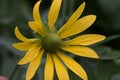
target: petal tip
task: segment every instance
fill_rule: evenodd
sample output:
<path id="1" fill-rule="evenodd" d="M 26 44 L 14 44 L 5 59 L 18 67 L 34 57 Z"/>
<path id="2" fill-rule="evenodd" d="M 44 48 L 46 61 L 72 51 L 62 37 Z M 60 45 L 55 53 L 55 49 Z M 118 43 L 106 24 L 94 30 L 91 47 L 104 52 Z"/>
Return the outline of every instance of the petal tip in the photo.
<path id="1" fill-rule="evenodd" d="M 16 47 L 16 45 L 15 44 L 17 43 L 13 43 L 12 45 L 15 49 Z"/>
<path id="2" fill-rule="evenodd" d="M 103 40 L 106 39 L 106 36 L 102 36 Z"/>
<path id="3" fill-rule="evenodd" d="M 100 35 L 100 41 L 102 41 L 106 39 L 106 36 L 102 35 Z"/>
<path id="4" fill-rule="evenodd" d="M 82 4 L 84 7 L 86 4 L 85 0 Z"/>
<path id="5" fill-rule="evenodd" d="M 20 62 L 19 60 L 17 64 L 20 65 L 24 65 L 30 63 L 28 62 L 27 62 L 21 59 Z"/>
<path id="6" fill-rule="evenodd" d="M 95 15 L 91 15 L 94 20 L 96 20 L 97 16 Z"/>
<path id="7" fill-rule="evenodd" d="M 18 31 L 18 26 L 16 26 L 15 29 L 15 31 Z"/>
<path id="8" fill-rule="evenodd" d="M 20 61 L 19 60 L 18 65 L 22 65 L 24 64 Z"/>
<path id="9" fill-rule="evenodd" d="M 97 54 L 94 58 L 98 59 L 99 57 Z"/>

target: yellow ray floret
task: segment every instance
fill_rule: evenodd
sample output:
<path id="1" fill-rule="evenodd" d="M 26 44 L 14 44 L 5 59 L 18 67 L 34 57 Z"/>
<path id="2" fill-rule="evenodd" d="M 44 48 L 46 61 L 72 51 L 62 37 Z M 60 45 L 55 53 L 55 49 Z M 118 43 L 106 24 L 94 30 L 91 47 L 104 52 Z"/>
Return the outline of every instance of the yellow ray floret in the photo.
<path id="1" fill-rule="evenodd" d="M 47 55 L 46 65 L 45 63 L 44 77 L 44 80 L 53 80 L 54 76 L 54 65 L 53 61 L 52 56 L 49 52 Z"/>
<path id="2" fill-rule="evenodd" d="M 65 30 L 63 31 L 61 30 L 62 33 L 57 34 L 61 37 L 59 38 L 65 38 L 79 33 L 85 30 L 93 24 L 96 19 L 96 16 L 94 15 L 89 15 L 87 16 L 86 16 L 82 18 L 81 18 L 75 22 L 75 23 L 70 26 L 68 27 L 70 28 L 65 28 Z"/>
<path id="3" fill-rule="evenodd" d="M 105 36 L 97 34 L 84 34 L 86 35 L 82 35 L 67 41 L 63 42 L 63 44 L 70 45 L 90 45 L 103 40 L 105 39 Z"/>
<path id="4" fill-rule="evenodd" d="M 34 21 L 28 23 L 30 28 L 34 31 L 41 35 L 41 36 L 45 36 L 45 34 L 46 34 L 43 26 L 41 26 L 43 25 L 37 22 L 32 22 Z"/>
<path id="5" fill-rule="evenodd" d="M 55 66 L 56 72 L 58 76 L 59 80 L 69 80 L 68 72 L 67 71 L 64 65 L 63 64 L 59 59 L 56 54 L 53 54 L 53 58 Z"/>
<path id="6" fill-rule="evenodd" d="M 15 34 L 16 36 L 19 40 L 28 42 L 29 40 L 29 39 L 23 36 L 19 30 L 17 26 L 15 29 Z"/>
<path id="7" fill-rule="evenodd" d="M 41 47 L 35 46 L 31 48 L 25 55 L 18 63 L 20 65 L 26 64 L 30 62 L 37 56 L 38 56 L 39 51 Z"/>
<path id="8" fill-rule="evenodd" d="M 38 1 L 35 5 L 33 9 L 33 17 L 34 21 L 39 22 L 41 25 L 42 23 L 42 21 L 40 15 L 39 8 L 41 1 L 42 0 Z"/>
<path id="9" fill-rule="evenodd" d="M 40 51 L 37 57 L 31 61 L 27 70 L 26 76 L 26 80 L 31 80 L 34 75 L 36 72 L 40 64 L 44 50 L 40 50 Z"/>
<path id="10" fill-rule="evenodd" d="M 19 50 L 24 51 L 26 51 L 29 50 L 32 46 L 36 45 L 34 43 L 30 42 L 23 42 L 19 43 L 14 43 L 13 46 L 14 47 Z"/>
<path id="11" fill-rule="evenodd" d="M 87 57 L 94 58 L 98 58 L 98 57 L 97 53 L 93 50 L 87 47 L 77 46 L 62 46 L 61 49 L 62 49 L 69 52 L 79 56 Z"/>
<path id="12" fill-rule="evenodd" d="M 63 0 L 53 0 L 52 4 L 49 11 L 48 18 L 48 23 L 50 27 L 50 31 L 52 31 L 53 28 L 58 16 L 60 9 L 62 1 Z"/>
<path id="13" fill-rule="evenodd" d="M 63 61 L 68 68 L 72 70 L 70 71 L 72 71 L 84 80 L 88 80 L 87 77 L 87 75 L 85 71 L 82 67 L 81 65 L 76 62 L 71 58 L 67 56 L 66 55 L 61 53 L 62 52 L 58 52 L 57 54 Z"/>
<path id="14" fill-rule="evenodd" d="M 58 34 L 63 33 L 65 29 L 69 29 L 69 28 L 72 24 L 76 22 L 81 15 L 85 7 L 85 2 L 83 2 L 79 7 L 73 14 L 70 18 L 61 28 L 58 32 Z"/>

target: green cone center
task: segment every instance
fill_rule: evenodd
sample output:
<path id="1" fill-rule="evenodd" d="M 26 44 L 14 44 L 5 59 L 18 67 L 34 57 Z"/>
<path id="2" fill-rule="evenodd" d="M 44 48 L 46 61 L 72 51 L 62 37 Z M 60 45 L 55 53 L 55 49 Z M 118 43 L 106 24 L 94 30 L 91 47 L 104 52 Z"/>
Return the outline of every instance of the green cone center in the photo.
<path id="1" fill-rule="evenodd" d="M 61 40 L 58 35 L 53 33 L 51 33 L 47 34 L 44 38 L 43 36 L 42 42 L 42 45 L 45 50 L 46 51 L 50 53 L 54 53 L 58 50 L 60 46 L 62 41 Z"/>

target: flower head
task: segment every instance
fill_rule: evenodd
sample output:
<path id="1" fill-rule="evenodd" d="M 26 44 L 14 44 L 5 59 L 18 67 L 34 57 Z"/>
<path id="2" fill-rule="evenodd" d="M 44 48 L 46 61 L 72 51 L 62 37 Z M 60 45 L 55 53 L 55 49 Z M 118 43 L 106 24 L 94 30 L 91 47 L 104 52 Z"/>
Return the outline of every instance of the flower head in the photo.
<path id="1" fill-rule="evenodd" d="M 63 0 L 53 0 L 50 10 L 48 14 L 48 22 L 47 24 L 42 22 L 39 11 L 39 6 L 41 2 L 42 1 L 38 1 L 35 5 L 33 11 L 33 17 L 34 21 L 29 22 L 29 27 L 39 35 L 39 37 L 29 39 L 23 36 L 19 30 L 18 31 L 18 27 L 15 28 L 15 33 L 17 38 L 23 42 L 18 43 L 14 43 L 13 46 L 18 49 L 22 51 L 27 51 L 23 58 L 18 62 L 19 65 L 23 65 L 29 63 L 29 64 L 26 75 L 26 80 L 31 80 L 37 70 L 40 65 L 43 55 L 46 55 L 46 60 L 44 72 L 44 80 L 53 80 L 54 76 L 54 67 L 55 69 L 59 80 L 69 80 L 69 76 L 67 71 L 65 65 L 73 72 L 84 80 L 88 80 L 87 74 L 80 64 L 79 64 L 73 59 L 65 54 L 65 52 L 69 52 L 76 55 L 86 57 L 94 58 L 98 58 L 98 56 L 96 52 L 87 46 L 105 39 L 105 36 L 97 34 L 87 34 L 76 37 L 72 39 L 66 39 L 77 34 L 85 30 L 93 24 L 96 18 L 96 16 L 94 15 L 88 15 L 79 19 L 79 18 L 83 11 L 85 6 L 85 2 L 83 2 L 81 6 L 78 7 L 78 8 L 73 14 L 67 22 L 56 32 L 55 23 L 58 17 L 59 12 L 62 1 Z"/>

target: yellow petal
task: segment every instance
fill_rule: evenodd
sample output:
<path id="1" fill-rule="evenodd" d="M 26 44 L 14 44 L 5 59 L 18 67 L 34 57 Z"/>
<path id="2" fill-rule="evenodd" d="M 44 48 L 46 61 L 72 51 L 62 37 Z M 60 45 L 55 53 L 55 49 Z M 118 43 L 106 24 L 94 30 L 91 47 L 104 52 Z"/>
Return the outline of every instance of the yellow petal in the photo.
<path id="1" fill-rule="evenodd" d="M 60 37 L 61 38 L 65 38 L 79 33 L 83 31 L 89 27 L 93 24 L 96 18 L 96 16 L 94 15 L 89 15 L 87 16 L 86 16 L 82 18 L 81 18 L 72 25 L 67 28 L 65 28 L 65 30 L 58 34 Z"/>
<path id="2" fill-rule="evenodd" d="M 50 30 L 51 32 L 57 19 L 59 13 L 62 0 L 53 0 L 52 4 L 50 8 L 50 10 L 48 16 L 48 23 L 50 27 Z"/>
<path id="3" fill-rule="evenodd" d="M 32 43 L 23 42 L 19 43 L 14 43 L 13 46 L 14 47 L 19 50 L 24 51 L 26 51 L 30 49 L 32 45 L 33 46 L 35 44 Z"/>
<path id="4" fill-rule="evenodd" d="M 30 22 L 28 23 L 30 28 L 36 32 L 43 36 L 45 35 L 45 32 L 43 28 L 42 24 L 41 24 L 37 22 Z"/>
<path id="5" fill-rule="evenodd" d="M 42 46 L 35 46 L 31 48 L 24 56 L 18 63 L 20 65 L 26 64 L 30 62 L 34 59 L 35 59 L 35 58 L 38 54 L 41 47 Z"/>
<path id="6" fill-rule="evenodd" d="M 54 66 L 52 57 L 50 53 L 48 53 L 47 56 L 47 58 L 45 66 L 44 76 L 44 80 L 53 80 L 54 76 Z"/>
<path id="7" fill-rule="evenodd" d="M 98 57 L 97 53 L 93 50 L 87 47 L 77 46 L 63 46 L 60 48 L 66 51 L 74 54 L 80 56 L 94 58 L 98 58 Z"/>
<path id="8" fill-rule="evenodd" d="M 73 14 L 70 18 L 63 26 L 58 32 L 58 34 L 62 34 L 60 33 L 64 32 L 65 29 L 69 29 L 70 26 L 74 23 L 75 23 L 78 18 L 79 18 L 83 11 L 85 7 L 85 2 L 83 2 L 79 7 Z"/>
<path id="9" fill-rule="evenodd" d="M 18 39 L 22 41 L 29 41 L 29 39 L 28 39 L 22 35 L 17 26 L 15 29 L 15 34 Z"/>
<path id="10" fill-rule="evenodd" d="M 35 74 L 41 62 L 42 57 L 44 50 L 40 50 L 40 51 L 37 57 L 31 61 L 27 70 L 26 79 L 27 80 L 31 80 L 32 78 Z"/>
<path id="11" fill-rule="evenodd" d="M 41 25 L 42 23 L 40 15 L 39 7 L 41 2 L 41 0 L 39 0 L 35 5 L 33 9 L 33 17 L 35 21 L 40 23 Z"/>
<path id="12" fill-rule="evenodd" d="M 71 40 L 66 41 L 62 44 L 71 45 L 90 45 L 103 40 L 105 39 L 105 36 L 97 34 L 85 34 L 87 35 L 83 35 L 75 38 Z"/>
<path id="13" fill-rule="evenodd" d="M 76 62 L 71 58 L 67 56 L 66 55 L 61 53 L 62 52 L 58 52 L 57 54 L 62 60 L 69 69 L 71 69 L 72 72 L 73 70 L 73 72 L 84 80 L 88 80 L 87 75 L 85 71 L 82 67 L 81 65 Z"/>
<path id="14" fill-rule="evenodd" d="M 63 64 L 55 54 L 53 54 L 53 58 L 55 66 L 56 72 L 58 76 L 59 80 L 69 80 L 68 72 L 67 71 L 64 65 Z"/>

